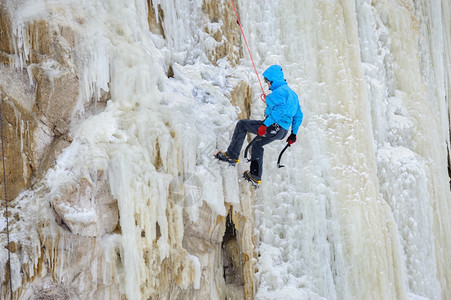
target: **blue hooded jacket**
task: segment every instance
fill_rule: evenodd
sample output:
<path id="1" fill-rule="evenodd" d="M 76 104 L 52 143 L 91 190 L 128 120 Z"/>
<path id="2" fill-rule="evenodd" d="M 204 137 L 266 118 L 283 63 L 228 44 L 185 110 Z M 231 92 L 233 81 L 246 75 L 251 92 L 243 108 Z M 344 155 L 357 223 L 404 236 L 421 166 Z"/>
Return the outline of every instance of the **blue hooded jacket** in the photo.
<path id="1" fill-rule="evenodd" d="M 267 117 L 263 124 L 268 127 L 274 123 L 280 124 L 279 125 L 288 131 L 291 125 L 292 133 L 297 134 L 299 128 L 303 119 L 303 114 L 299 102 L 297 94 L 290 88 L 286 82 L 281 66 L 277 65 L 272 65 L 263 72 L 263 76 L 271 82 L 270 90 L 273 92 L 266 96 L 266 102 L 267 106 L 265 110 L 265 114 Z"/>

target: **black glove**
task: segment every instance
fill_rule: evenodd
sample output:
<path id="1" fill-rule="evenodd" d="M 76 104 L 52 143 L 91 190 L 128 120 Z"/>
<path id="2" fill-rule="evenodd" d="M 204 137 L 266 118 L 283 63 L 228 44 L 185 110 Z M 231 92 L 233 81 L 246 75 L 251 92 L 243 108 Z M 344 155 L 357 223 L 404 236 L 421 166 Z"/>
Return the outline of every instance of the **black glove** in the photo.
<path id="1" fill-rule="evenodd" d="M 289 137 L 287 138 L 286 142 L 290 145 L 296 142 L 297 138 L 296 139 L 296 134 L 292 133 L 291 133 Z"/>

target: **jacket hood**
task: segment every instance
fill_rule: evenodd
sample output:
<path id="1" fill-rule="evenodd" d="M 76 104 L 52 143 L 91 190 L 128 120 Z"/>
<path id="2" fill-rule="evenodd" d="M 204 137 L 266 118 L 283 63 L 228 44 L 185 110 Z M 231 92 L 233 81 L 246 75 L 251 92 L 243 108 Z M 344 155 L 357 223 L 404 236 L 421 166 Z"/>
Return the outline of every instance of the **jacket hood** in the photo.
<path id="1" fill-rule="evenodd" d="M 286 83 L 282 69 L 282 67 L 278 65 L 272 65 L 264 71 L 262 75 L 270 81 L 272 82 L 270 90 L 271 89 L 272 90 L 280 86 L 281 85 Z"/>

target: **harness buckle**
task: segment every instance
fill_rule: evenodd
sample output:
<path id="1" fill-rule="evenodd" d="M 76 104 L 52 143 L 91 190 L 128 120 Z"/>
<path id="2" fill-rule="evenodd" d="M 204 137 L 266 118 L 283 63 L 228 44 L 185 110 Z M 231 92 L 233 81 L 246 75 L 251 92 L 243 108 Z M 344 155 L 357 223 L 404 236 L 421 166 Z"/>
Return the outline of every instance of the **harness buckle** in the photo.
<path id="1" fill-rule="evenodd" d="M 270 126 L 274 128 L 269 132 L 272 134 L 277 134 L 280 130 L 280 125 L 276 123 L 274 123 Z"/>

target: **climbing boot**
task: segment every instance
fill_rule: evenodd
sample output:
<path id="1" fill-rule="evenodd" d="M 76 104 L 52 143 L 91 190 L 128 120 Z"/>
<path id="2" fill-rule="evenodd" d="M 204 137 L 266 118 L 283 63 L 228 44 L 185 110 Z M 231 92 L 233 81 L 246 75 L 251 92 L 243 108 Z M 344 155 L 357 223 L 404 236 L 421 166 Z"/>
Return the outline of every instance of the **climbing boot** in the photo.
<path id="1" fill-rule="evenodd" d="M 234 159 L 230 158 L 227 154 L 221 151 L 219 151 L 215 154 L 215 158 L 221 161 L 227 162 L 228 163 L 232 166 L 235 166 L 239 161 L 239 159 Z"/>
<path id="2" fill-rule="evenodd" d="M 248 181 L 251 182 L 254 188 L 258 188 L 260 185 L 261 184 L 261 180 L 257 180 L 249 171 L 250 170 L 248 170 L 243 173 L 243 178 Z"/>

